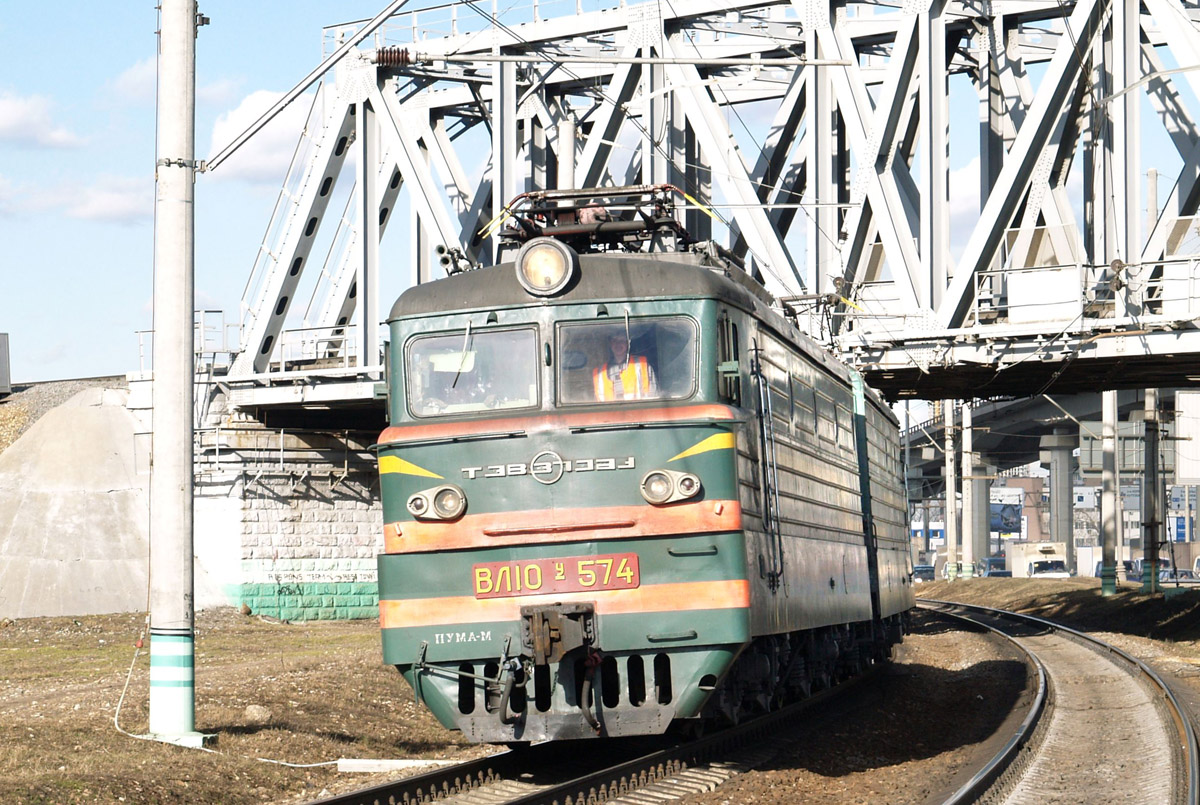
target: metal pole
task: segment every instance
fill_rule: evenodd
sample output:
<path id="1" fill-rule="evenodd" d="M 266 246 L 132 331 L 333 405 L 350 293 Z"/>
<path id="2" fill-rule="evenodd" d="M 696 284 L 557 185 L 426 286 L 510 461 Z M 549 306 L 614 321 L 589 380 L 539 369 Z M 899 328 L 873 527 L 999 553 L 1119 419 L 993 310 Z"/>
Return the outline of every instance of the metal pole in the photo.
<path id="1" fill-rule="evenodd" d="M 930 511 L 930 504 L 928 499 L 922 499 L 923 519 L 923 526 L 922 530 L 923 534 L 923 549 L 926 559 L 929 564 L 936 564 L 936 556 L 930 558 L 931 544 Z"/>
<path id="2" fill-rule="evenodd" d="M 558 171 L 556 188 L 560 190 L 576 189 L 576 159 L 575 155 L 576 141 L 576 126 L 573 119 L 568 118 L 558 122 Z"/>
<path id="3" fill-rule="evenodd" d="M 1143 592 L 1155 592 L 1158 588 L 1158 568 L 1160 535 L 1159 500 L 1159 488 L 1160 482 L 1158 462 L 1159 425 L 1158 420 L 1158 389 L 1146 389 L 1144 404 L 1145 415 L 1143 492 L 1142 509 L 1143 537 L 1143 565 L 1142 586 Z"/>
<path id="4" fill-rule="evenodd" d="M 1102 551 L 1101 590 L 1103 596 L 1110 596 L 1116 593 L 1115 566 L 1117 532 L 1119 525 L 1117 500 L 1118 496 L 1116 463 L 1117 391 L 1103 391 L 1102 396 L 1102 417 L 1103 421 L 1102 440 L 1103 459 L 1101 515 Z"/>
<path id="5" fill-rule="evenodd" d="M 357 365 L 361 368 L 377 366 L 380 360 L 381 348 L 379 329 L 379 309 L 378 268 L 381 225 L 379 213 L 380 198 L 377 179 L 381 160 L 379 149 L 380 134 L 375 111 L 368 100 L 357 104 L 356 131 L 358 150 L 357 178 L 360 202 L 359 219 L 360 225 L 359 238 L 362 254 L 356 279 L 359 320 L 359 330 L 357 334 Z"/>
<path id="6" fill-rule="evenodd" d="M 962 519 L 962 575 L 966 578 L 972 578 L 975 574 L 976 555 L 975 510 L 975 467 L 973 449 L 972 411 L 969 403 L 964 402 L 962 409 L 962 497 L 963 504 Z"/>
<path id="7" fill-rule="evenodd" d="M 947 563 L 947 579 L 952 581 L 956 578 L 958 569 L 958 537 L 957 518 L 956 469 L 954 439 L 955 416 L 954 401 L 947 399 L 944 403 L 945 501 L 945 535 Z"/>
<path id="8" fill-rule="evenodd" d="M 151 592 L 149 731 L 154 739 L 198 747 L 204 740 L 194 729 L 193 484 L 193 442 L 194 174 L 194 110 L 197 7 L 195 0 L 161 0 L 154 253 L 152 465 L 150 498 Z"/>

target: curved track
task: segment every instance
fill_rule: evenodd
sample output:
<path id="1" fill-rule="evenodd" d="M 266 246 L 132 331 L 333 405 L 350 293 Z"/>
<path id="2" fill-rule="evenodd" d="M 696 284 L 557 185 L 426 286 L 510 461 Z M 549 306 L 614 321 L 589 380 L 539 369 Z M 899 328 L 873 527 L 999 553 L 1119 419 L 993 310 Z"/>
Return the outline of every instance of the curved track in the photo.
<path id="1" fill-rule="evenodd" d="M 927 610 L 982 626 L 1009 639 L 1026 653 L 1038 677 L 1038 691 L 1028 715 L 1000 751 L 947 801 L 946 805 L 972 802 L 1049 805 L 1056 803 L 1138 803 L 1171 805 L 1200 803 L 1199 750 L 1190 720 L 1166 685 L 1150 668 L 1122 651 L 1086 635 L 1031 616 L 943 602 L 924 601 L 920 605 Z M 384 805 L 436 801 L 463 805 L 663 801 L 711 790 L 733 775 L 766 761 L 772 742 L 800 710 L 852 689 L 868 674 L 777 712 L 707 738 L 678 745 L 624 742 L 615 747 L 588 742 L 587 747 L 550 744 L 506 753 L 328 799 L 324 803 L 364 803 Z"/>
<path id="2" fill-rule="evenodd" d="M 1065 803 L 1197 803 L 1199 792 L 1196 737 L 1189 718 L 1164 682 L 1149 667 L 1120 650 L 1087 635 L 1035 617 L 979 607 L 926 600 L 921 607 L 975 623 L 1007 636 L 1034 658 L 1045 679 L 1044 690 L 1022 727 L 993 761 L 948 802 L 953 803 L 980 801 L 1015 805 Z"/>
<path id="3" fill-rule="evenodd" d="M 732 775 L 763 762 L 763 746 L 807 709 L 854 690 L 863 682 L 872 678 L 879 666 L 872 666 L 867 672 L 782 709 L 706 737 L 664 746 L 665 740 L 606 742 L 561 742 L 535 746 L 445 768 L 378 786 L 320 800 L 321 805 L 401 805 L 434 801 L 459 805 L 545 805 L 593 802 L 641 802 L 640 794 L 662 801 L 711 790 Z"/>

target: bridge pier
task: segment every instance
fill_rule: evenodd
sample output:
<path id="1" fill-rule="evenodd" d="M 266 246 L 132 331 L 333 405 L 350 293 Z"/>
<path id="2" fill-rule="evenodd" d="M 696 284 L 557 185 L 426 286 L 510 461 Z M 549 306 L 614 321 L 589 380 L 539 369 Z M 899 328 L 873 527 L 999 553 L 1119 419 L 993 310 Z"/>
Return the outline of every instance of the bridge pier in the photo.
<path id="1" fill-rule="evenodd" d="M 1078 574 L 1077 561 L 1073 531 L 1072 458 L 1072 452 L 1079 444 L 1078 434 L 1069 434 L 1059 427 L 1054 434 L 1042 436 L 1040 440 L 1041 461 L 1050 465 L 1050 512 L 1051 540 L 1066 544 L 1066 559 L 1068 570 L 1074 575 Z"/>

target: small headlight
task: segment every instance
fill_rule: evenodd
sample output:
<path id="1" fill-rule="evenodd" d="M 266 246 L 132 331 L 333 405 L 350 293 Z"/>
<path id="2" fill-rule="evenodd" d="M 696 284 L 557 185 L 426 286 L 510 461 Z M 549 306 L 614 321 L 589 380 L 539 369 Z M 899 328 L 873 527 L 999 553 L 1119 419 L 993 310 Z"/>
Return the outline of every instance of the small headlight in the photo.
<path id="1" fill-rule="evenodd" d="M 419 517 L 425 513 L 428 507 L 428 503 L 424 496 L 417 494 L 410 497 L 407 503 L 407 508 L 412 515 Z"/>
<path id="2" fill-rule="evenodd" d="M 519 282 L 530 293 L 541 296 L 551 296 L 561 291 L 570 282 L 577 266 L 577 255 L 569 246 L 552 238 L 536 238 L 526 243 L 519 251 L 516 257 L 516 269 Z"/>
<path id="3" fill-rule="evenodd" d="M 653 504 L 659 504 L 667 502 L 671 497 L 674 491 L 674 484 L 670 476 L 662 471 L 652 471 L 643 478 L 641 485 L 642 494 L 647 501 Z"/>
<path id="4" fill-rule="evenodd" d="M 676 480 L 676 487 L 679 493 L 683 497 L 691 497 L 698 493 L 700 488 L 700 483 L 698 477 L 690 473 L 686 473 Z"/>
<path id="5" fill-rule="evenodd" d="M 433 510 L 440 519 L 454 519 L 460 516 L 465 509 L 466 504 L 465 495 L 459 487 L 452 485 L 446 485 L 436 490 L 433 496 Z"/>

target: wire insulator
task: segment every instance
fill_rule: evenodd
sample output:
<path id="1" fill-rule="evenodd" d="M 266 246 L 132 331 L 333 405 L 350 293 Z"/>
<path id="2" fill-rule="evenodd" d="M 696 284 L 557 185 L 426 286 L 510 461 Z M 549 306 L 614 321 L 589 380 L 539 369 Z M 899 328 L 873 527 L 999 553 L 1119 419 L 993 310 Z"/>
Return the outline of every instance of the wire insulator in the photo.
<path id="1" fill-rule="evenodd" d="M 396 46 L 385 46 L 377 50 L 375 56 L 375 63 L 381 66 L 398 68 L 406 67 L 412 64 L 409 49 Z"/>

